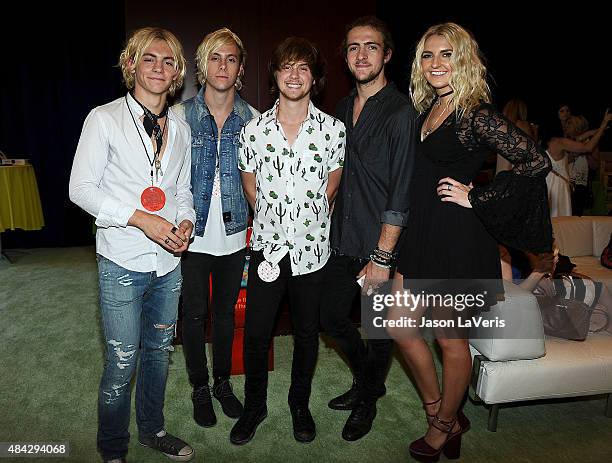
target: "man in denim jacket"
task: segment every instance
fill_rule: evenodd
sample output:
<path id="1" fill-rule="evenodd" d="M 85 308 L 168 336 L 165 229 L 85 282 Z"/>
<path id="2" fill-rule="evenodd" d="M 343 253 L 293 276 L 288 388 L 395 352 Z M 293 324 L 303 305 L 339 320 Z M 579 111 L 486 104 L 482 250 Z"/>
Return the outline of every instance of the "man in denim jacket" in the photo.
<path id="1" fill-rule="evenodd" d="M 205 349 L 205 328 L 209 305 L 209 278 L 211 274 L 214 285 L 212 293 L 213 325 L 213 395 L 220 401 L 224 414 L 235 419 L 242 414 L 242 405 L 233 393 L 229 380 L 234 326 L 234 309 L 242 279 L 245 257 L 248 206 L 243 193 L 238 166 L 238 142 L 241 129 L 248 121 L 259 113 L 240 98 L 237 92 L 242 87 L 241 78 L 244 70 L 245 50 L 239 37 L 226 27 L 207 35 L 197 49 L 196 56 L 198 79 L 202 87 L 196 96 L 178 105 L 178 113 L 183 114 L 191 129 L 192 139 L 192 189 L 196 213 L 195 236 L 188 253 L 184 253 L 182 261 L 183 287 L 183 345 L 189 379 L 193 386 L 194 419 L 201 426 L 208 427 L 216 424 L 216 416 L 212 405 Z"/>

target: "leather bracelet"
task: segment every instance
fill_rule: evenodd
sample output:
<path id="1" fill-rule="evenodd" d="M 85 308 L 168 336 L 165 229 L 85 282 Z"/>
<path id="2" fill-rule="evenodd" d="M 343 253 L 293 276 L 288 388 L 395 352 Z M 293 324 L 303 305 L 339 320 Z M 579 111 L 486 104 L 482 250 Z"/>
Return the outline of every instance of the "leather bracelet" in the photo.
<path id="1" fill-rule="evenodd" d="M 387 251 L 381 249 L 377 246 L 374 250 L 373 253 L 379 256 L 380 257 L 392 260 L 396 257 L 396 253 Z"/>

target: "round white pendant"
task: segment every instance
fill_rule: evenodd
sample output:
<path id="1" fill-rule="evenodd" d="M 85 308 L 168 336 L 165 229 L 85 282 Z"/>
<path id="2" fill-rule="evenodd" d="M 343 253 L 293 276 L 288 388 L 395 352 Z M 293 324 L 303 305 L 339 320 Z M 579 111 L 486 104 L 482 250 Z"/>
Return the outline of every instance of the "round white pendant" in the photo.
<path id="1" fill-rule="evenodd" d="M 262 281 L 267 282 L 273 282 L 279 277 L 280 273 L 280 267 L 276 264 L 272 264 L 264 259 L 259 265 L 257 271 L 259 276 Z"/>

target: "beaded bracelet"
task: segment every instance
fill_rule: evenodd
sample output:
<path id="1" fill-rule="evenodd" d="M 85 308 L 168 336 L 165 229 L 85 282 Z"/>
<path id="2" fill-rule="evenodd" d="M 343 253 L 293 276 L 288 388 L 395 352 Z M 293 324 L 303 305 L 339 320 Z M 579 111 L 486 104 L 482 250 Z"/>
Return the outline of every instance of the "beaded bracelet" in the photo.
<path id="1" fill-rule="evenodd" d="M 380 267 L 385 268 L 391 268 L 392 264 L 392 263 L 391 259 L 384 259 L 379 256 L 375 254 L 370 254 L 370 259 L 372 262 Z"/>

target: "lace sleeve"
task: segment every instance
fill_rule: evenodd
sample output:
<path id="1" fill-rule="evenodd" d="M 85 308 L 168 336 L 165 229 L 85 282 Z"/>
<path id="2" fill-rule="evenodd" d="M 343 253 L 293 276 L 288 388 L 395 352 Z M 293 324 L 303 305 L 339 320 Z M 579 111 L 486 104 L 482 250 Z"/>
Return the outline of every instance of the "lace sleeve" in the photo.
<path id="1" fill-rule="evenodd" d="M 513 164 L 513 170 L 500 172 L 488 186 L 476 187 L 470 191 L 469 200 L 474 210 L 489 231 L 499 242 L 520 250 L 536 252 L 549 252 L 552 248 L 552 231 L 545 178 L 551 167 L 550 159 L 539 146 L 490 105 L 483 105 L 472 113 L 469 132 L 471 144 L 489 149 L 504 157 Z"/>
<path id="2" fill-rule="evenodd" d="M 486 147 L 505 158 L 514 166 L 512 170 L 517 174 L 533 177 L 545 177 L 551 169 L 551 162 L 545 151 L 532 139 L 514 125 L 491 105 L 482 105 L 473 112 L 469 118 L 471 126 L 471 135 L 475 143 Z"/>

